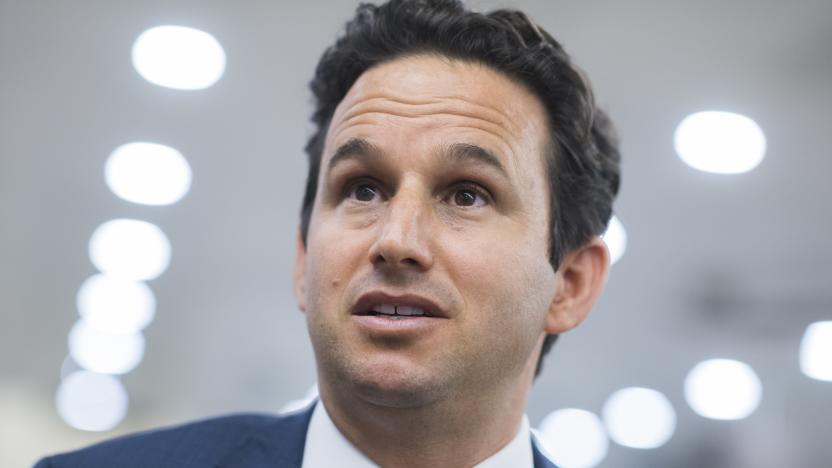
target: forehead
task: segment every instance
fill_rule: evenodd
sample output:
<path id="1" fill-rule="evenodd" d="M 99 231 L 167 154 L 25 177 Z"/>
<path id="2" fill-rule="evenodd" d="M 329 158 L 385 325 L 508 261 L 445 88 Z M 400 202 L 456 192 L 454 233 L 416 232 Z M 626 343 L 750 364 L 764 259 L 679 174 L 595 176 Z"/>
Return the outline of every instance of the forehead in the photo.
<path id="1" fill-rule="evenodd" d="M 421 137 L 438 135 L 453 138 L 463 136 L 480 140 L 466 143 L 483 143 L 492 146 L 491 150 L 511 159 L 522 156 L 516 152 L 534 151 L 540 157 L 548 142 L 548 124 L 545 110 L 539 99 L 523 86 L 517 83 L 504 74 L 484 64 L 460 60 L 429 54 L 422 54 L 397 58 L 373 67 L 360 76 L 336 109 L 327 136 L 326 146 L 330 149 L 350 138 L 367 136 L 382 127 L 390 129 L 383 136 L 395 133 L 392 129 L 415 126 L 425 130 Z"/>

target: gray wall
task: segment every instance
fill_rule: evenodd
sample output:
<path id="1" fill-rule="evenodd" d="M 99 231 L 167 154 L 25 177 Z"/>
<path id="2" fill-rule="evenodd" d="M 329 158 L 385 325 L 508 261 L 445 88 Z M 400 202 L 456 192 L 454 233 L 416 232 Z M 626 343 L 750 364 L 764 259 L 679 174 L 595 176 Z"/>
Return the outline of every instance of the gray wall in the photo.
<path id="1" fill-rule="evenodd" d="M 318 58 L 357 2 L 51 1 L 0 1 L 0 466 L 26 466 L 43 454 L 70 449 L 122 433 L 234 411 L 276 411 L 287 401 L 302 396 L 316 380 L 303 320 L 291 296 L 290 273 L 298 209 L 306 168 L 302 147 L 310 132 L 307 82 Z M 623 188 L 615 209 L 629 231 L 628 253 L 613 268 L 606 292 L 585 325 L 560 338 L 534 388 L 528 410 L 533 426 L 554 409 L 574 406 L 599 412 L 607 396 L 623 386 L 655 387 L 670 397 L 679 418 L 676 433 L 666 446 L 646 452 L 612 445 L 603 467 L 822 467 L 832 463 L 828 429 L 832 413 L 832 384 L 808 379 L 798 370 L 798 344 L 808 322 L 832 318 L 829 176 L 832 172 L 828 113 L 832 105 L 832 3 L 825 1 L 574 1 L 469 2 L 479 7 L 514 6 L 524 9 L 565 45 L 593 80 L 598 99 L 618 124 L 623 143 Z M 174 252 L 170 269 L 150 284 L 158 300 L 157 318 L 145 331 L 147 350 L 143 363 L 122 379 L 132 399 L 128 416 L 113 432 L 85 433 L 68 428 L 55 413 L 53 399 L 67 351 L 66 335 L 76 318 L 75 295 L 80 284 L 95 271 L 87 256 L 88 237 L 100 223 L 118 216 L 156 222 L 170 238 Z M 132 68 L 129 49 L 140 32 L 162 23 L 190 26 L 210 32 L 221 42 L 229 58 L 225 76 L 212 88 L 187 93 L 146 83 Z M 730 110 L 752 116 L 767 133 L 768 158 L 753 172 L 736 176 L 712 176 L 688 168 L 673 153 L 672 132 L 684 115 L 704 109 Z M 158 141 L 181 150 L 193 168 L 193 189 L 180 203 L 166 207 L 144 207 L 117 199 L 104 184 L 103 164 L 114 147 L 136 140 Z M 764 385 L 763 403 L 748 420 L 719 423 L 696 416 L 684 401 L 683 379 L 693 364 L 710 357 L 733 357 L 753 365 Z"/>

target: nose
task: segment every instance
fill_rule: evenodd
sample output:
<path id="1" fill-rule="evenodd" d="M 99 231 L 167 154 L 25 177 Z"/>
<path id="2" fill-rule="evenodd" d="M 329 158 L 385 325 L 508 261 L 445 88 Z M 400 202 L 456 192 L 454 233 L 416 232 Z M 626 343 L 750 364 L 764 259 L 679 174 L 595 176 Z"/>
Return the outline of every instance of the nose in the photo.
<path id="1" fill-rule="evenodd" d="M 433 264 L 433 258 L 430 243 L 429 210 L 428 203 L 415 193 L 409 193 L 400 188 L 400 192 L 390 199 L 386 213 L 377 225 L 378 234 L 369 251 L 369 259 L 376 267 L 399 268 L 404 268 L 427 271 Z"/>

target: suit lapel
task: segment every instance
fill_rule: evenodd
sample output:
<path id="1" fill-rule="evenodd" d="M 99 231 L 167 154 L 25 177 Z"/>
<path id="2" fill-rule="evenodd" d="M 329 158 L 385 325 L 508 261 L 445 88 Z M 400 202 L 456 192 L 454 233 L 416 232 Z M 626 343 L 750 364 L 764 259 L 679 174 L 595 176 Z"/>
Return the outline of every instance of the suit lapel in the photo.
<path id="1" fill-rule="evenodd" d="M 250 434 L 215 467 L 217 468 L 274 468 L 278 467 L 297 468 L 302 467 L 303 453 L 309 424 L 315 403 L 307 408 L 296 413 L 281 417 L 269 425 Z M 558 468 L 537 448 L 537 443 L 533 436 L 531 441 L 533 456 L 534 468 Z"/>
<path id="2" fill-rule="evenodd" d="M 532 443 L 533 456 L 534 468 L 557 468 L 543 453 L 537 446 L 538 443 L 533 434 L 531 445 Z"/>
<path id="3" fill-rule="evenodd" d="M 315 405 L 313 404 L 303 410 L 277 419 L 272 423 L 250 434 L 218 464 L 216 468 L 272 468 L 281 467 L 301 468 L 308 426 Z"/>

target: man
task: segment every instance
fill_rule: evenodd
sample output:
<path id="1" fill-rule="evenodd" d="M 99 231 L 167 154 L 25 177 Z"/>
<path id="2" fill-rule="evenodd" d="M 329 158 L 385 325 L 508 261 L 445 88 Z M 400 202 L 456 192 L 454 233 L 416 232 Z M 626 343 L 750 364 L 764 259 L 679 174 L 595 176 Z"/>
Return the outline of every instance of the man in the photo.
<path id="1" fill-rule="evenodd" d="M 84 450 L 43 460 L 38 466 L 178 466 L 264 467 L 268 466 L 513 467 L 552 466 L 532 440 L 524 410 L 529 389 L 555 337 L 582 322 L 604 285 L 609 261 L 607 249 L 598 236 L 604 231 L 619 182 L 618 151 L 588 88 L 557 42 L 520 12 L 504 10 L 485 15 L 468 11 L 458 0 L 393 0 L 381 6 L 362 5 L 336 44 L 324 53 L 312 82 L 317 130 L 307 145 L 310 164 L 297 247 L 294 288 L 300 308 L 305 314 L 317 364 L 321 401 L 291 416 L 232 416 L 110 441 Z"/>

